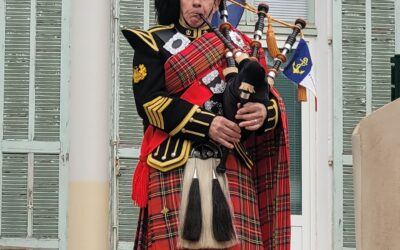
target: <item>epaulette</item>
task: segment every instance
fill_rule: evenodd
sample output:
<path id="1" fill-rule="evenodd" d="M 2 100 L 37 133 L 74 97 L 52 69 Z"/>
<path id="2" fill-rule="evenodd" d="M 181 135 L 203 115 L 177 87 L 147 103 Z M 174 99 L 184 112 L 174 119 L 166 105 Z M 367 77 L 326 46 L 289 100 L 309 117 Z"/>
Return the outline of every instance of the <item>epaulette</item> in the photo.
<path id="1" fill-rule="evenodd" d="M 151 28 L 147 31 L 142 30 L 133 28 L 124 28 L 123 27 L 122 32 L 125 37 L 134 49 L 137 47 L 137 43 L 136 39 L 138 39 L 142 41 L 146 44 L 157 53 L 159 51 L 159 49 L 152 33 L 162 30 L 172 29 L 174 26 L 172 23 L 171 25 L 165 26 L 160 25 Z"/>

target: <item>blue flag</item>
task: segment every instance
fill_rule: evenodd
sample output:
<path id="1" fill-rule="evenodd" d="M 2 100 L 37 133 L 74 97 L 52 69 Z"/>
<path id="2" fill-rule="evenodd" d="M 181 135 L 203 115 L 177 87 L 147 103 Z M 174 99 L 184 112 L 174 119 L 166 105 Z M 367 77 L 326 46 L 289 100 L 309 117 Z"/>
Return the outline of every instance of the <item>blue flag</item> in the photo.
<path id="1" fill-rule="evenodd" d="M 286 67 L 283 72 L 286 77 L 295 83 L 303 86 L 309 89 L 316 97 L 316 89 L 315 82 L 313 76 L 313 70 L 312 66 L 313 66 L 308 46 L 304 39 L 301 39 L 298 44 L 297 48 L 290 62 Z"/>
<path id="2" fill-rule="evenodd" d="M 244 11 L 245 10 L 241 7 L 231 3 L 232 2 L 227 2 L 228 18 L 228 22 L 230 22 L 231 23 L 233 27 L 237 27 L 240 21 Z M 221 21 L 219 11 L 216 11 L 213 17 L 212 21 L 212 25 L 218 27 Z M 245 3 L 245 0 L 238 0 L 236 1 L 240 3 L 243 4 Z"/>

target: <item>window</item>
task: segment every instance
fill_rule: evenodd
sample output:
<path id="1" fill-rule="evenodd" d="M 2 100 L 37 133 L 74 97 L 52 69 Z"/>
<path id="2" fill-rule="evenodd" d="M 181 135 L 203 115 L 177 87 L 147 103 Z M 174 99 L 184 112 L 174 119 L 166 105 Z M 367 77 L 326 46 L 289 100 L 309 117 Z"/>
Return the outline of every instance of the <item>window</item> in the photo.
<path id="1" fill-rule="evenodd" d="M 297 87 L 289 80 L 281 74 L 276 78 L 275 86 L 278 90 L 284 100 L 288 119 L 289 129 L 290 162 L 290 177 L 291 199 L 291 211 L 292 215 L 302 215 L 302 159 L 301 133 L 302 129 L 301 124 L 302 124 L 301 107 L 301 103 L 297 101 Z M 272 67 L 273 60 L 267 55 L 268 65 Z M 288 56 L 289 60 L 291 55 L 295 51 L 293 50 Z M 282 66 L 285 67 L 286 63 Z"/>

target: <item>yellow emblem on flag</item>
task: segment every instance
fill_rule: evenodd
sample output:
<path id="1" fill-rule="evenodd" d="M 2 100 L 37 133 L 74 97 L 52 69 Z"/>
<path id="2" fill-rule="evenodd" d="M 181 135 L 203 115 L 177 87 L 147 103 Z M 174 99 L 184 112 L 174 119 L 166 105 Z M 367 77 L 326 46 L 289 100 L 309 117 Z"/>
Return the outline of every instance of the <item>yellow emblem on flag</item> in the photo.
<path id="1" fill-rule="evenodd" d="M 134 67 L 133 76 L 133 83 L 136 84 L 143 80 L 147 75 L 147 71 L 146 67 L 142 64 L 138 65 L 140 66 L 136 66 Z"/>
<path id="2" fill-rule="evenodd" d="M 303 67 L 307 66 L 308 64 L 308 59 L 309 58 L 305 57 L 299 61 L 301 62 L 297 64 L 296 64 L 295 60 L 292 65 L 293 69 L 293 74 L 298 74 L 302 75 L 305 71 L 303 70 L 299 70 Z"/>

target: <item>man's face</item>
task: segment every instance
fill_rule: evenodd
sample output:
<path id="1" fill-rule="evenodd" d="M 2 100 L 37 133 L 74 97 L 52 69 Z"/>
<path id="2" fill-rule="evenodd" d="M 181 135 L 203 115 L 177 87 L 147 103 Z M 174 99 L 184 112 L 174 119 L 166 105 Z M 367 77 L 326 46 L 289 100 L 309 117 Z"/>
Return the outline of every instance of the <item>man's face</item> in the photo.
<path id="1" fill-rule="evenodd" d="M 220 0 L 180 0 L 180 4 L 181 12 L 180 14 L 182 18 L 183 17 L 187 24 L 194 28 L 198 28 L 199 27 L 203 24 L 203 20 L 199 17 L 199 13 L 203 15 L 210 20 L 211 20 L 212 16 L 212 13 L 219 8 L 218 7 Z"/>

